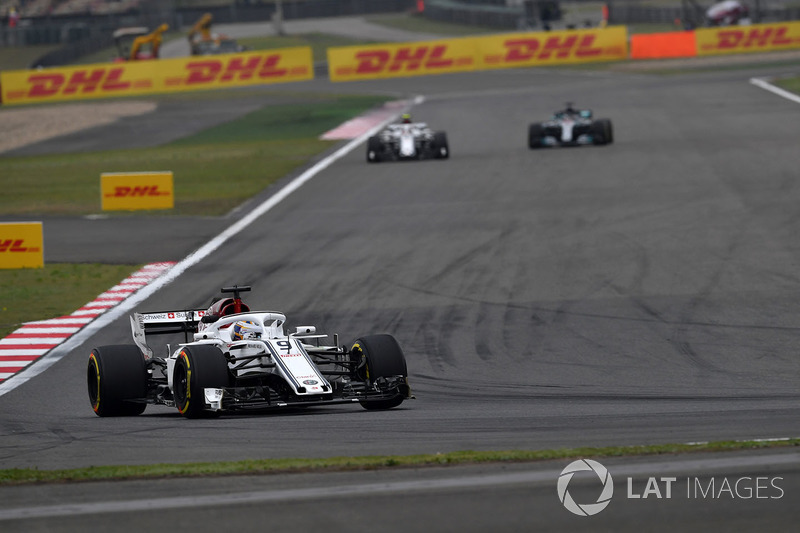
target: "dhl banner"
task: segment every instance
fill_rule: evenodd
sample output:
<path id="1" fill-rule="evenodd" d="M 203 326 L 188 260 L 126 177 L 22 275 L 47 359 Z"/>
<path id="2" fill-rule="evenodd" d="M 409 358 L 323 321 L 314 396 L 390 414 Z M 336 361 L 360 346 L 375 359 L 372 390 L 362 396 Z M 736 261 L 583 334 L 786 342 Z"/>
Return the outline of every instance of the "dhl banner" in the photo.
<path id="1" fill-rule="evenodd" d="M 623 26 L 605 28 L 548 32 L 503 34 L 496 35 L 410 43 L 338 47 L 328 49 L 328 61 L 331 81 L 347 81 L 386 78 L 498 68 L 627 59 L 627 29 Z"/>
<path id="2" fill-rule="evenodd" d="M 159 172 L 101 173 L 101 202 L 103 210 L 171 209 L 174 204 L 173 172 Z"/>
<path id="3" fill-rule="evenodd" d="M 381 44 L 327 48 L 329 74 L 331 81 L 349 81 L 445 73 L 474 70 L 476 60 L 476 46 L 474 38 L 460 38 L 455 39 L 395 44 Z"/>
<path id="4" fill-rule="evenodd" d="M 0 223 L 0 269 L 40 268 L 44 266 L 43 252 L 44 248 L 42 222 L 25 222 L 23 223 Z"/>
<path id="5" fill-rule="evenodd" d="M 697 55 L 704 55 L 729 54 L 748 52 L 760 52 L 800 48 L 800 22 L 787 22 L 783 23 L 761 24 L 742 26 L 733 26 L 714 28 L 696 29 Z"/>
<path id="6" fill-rule="evenodd" d="M 14 104 L 59 101 L 119 96 L 131 96 L 156 93 L 243 86 L 307 80 L 313 78 L 312 52 L 309 46 L 253 52 L 184 58 L 134 61 L 123 63 L 93 64 L 76 67 L 53 68 L 38 70 L 0 72 L 0 86 L 3 104 Z"/>
<path id="7" fill-rule="evenodd" d="M 519 33 L 496 35 L 478 38 L 479 55 L 478 68 L 507 68 L 514 67 L 616 60 L 627 59 L 627 29 L 624 25 L 605 28 L 529 33 Z"/>

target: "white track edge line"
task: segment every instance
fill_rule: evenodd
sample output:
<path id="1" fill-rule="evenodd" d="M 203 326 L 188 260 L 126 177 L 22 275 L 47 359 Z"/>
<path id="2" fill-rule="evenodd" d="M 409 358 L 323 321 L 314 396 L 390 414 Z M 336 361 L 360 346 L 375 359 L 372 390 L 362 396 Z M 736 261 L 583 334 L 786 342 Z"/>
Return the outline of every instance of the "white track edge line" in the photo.
<path id="1" fill-rule="evenodd" d="M 763 78 L 752 78 L 749 80 L 751 84 L 796 103 L 800 104 L 800 97 L 796 94 L 776 86 Z"/>

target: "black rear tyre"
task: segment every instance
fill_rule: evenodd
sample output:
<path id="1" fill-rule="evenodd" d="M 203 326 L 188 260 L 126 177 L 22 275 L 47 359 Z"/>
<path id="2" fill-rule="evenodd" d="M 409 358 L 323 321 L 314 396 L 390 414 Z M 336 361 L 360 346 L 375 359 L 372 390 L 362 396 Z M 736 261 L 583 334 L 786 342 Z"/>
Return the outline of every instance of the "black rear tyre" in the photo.
<path id="1" fill-rule="evenodd" d="M 376 163 L 382 161 L 382 153 L 383 147 L 378 136 L 372 136 L 368 138 L 367 147 L 367 153 L 366 158 L 368 163 Z"/>
<path id="2" fill-rule="evenodd" d="M 594 144 L 601 145 L 609 144 L 613 142 L 613 128 L 610 120 L 606 119 L 597 119 L 592 125 L 592 135 Z"/>
<path id="3" fill-rule="evenodd" d="M 87 382 L 89 399 L 95 413 L 100 417 L 121 416 L 133 416 L 141 414 L 146 409 L 147 377 L 146 362 L 140 349 L 134 345 L 112 345 L 94 348 L 89 357 L 87 368 Z"/>
<path id="4" fill-rule="evenodd" d="M 183 347 L 176 361 L 173 373 L 173 394 L 176 406 L 181 414 L 187 418 L 194 418 L 218 416 L 218 413 L 206 411 L 204 388 L 224 388 L 230 385 L 230 377 L 227 362 L 223 354 L 217 347 L 208 345 L 192 345 Z"/>
<path id="5" fill-rule="evenodd" d="M 365 336 L 356 340 L 351 350 L 351 357 L 357 361 L 356 379 L 366 382 L 370 386 L 381 378 L 393 378 L 402 377 L 405 385 L 404 391 L 399 387 L 393 397 L 374 400 L 361 400 L 360 404 L 367 410 L 379 410 L 388 409 L 399 406 L 408 395 L 407 379 L 407 366 L 402 350 L 394 337 L 387 334 Z"/>
<path id="6" fill-rule="evenodd" d="M 613 143 L 614 138 L 613 137 L 613 129 L 612 122 L 606 118 L 605 122 L 607 123 L 607 143 L 609 144 Z"/>
<path id="7" fill-rule="evenodd" d="M 433 154 L 434 158 L 439 159 L 448 159 L 450 155 L 449 146 L 447 138 L 446 132 L 435 132 L 433 142 Z"/>
<path id="8" fill-rule="evenodd" d="M 530 149 L 542 148 L 542 142 L 544 137 L 544 133 L 543 128 L 541 124 L 531 124 L 529 127 L 528 141 L 528 145 Z"/>

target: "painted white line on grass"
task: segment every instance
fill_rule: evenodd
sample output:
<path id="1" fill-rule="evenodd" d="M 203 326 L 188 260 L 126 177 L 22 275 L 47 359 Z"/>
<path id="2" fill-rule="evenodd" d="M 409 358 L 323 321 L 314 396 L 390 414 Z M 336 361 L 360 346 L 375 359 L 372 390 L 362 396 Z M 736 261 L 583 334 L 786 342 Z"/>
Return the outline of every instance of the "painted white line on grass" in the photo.
<path id="1" fill-rule="evenodd" d="M 751 78 L 750 83 L 758 87 L 796 103 L 800 104 L 800 96 L 796 94 L 776 86 L 765 79 L 761 78 Z"/>
<path id="2" fill-rule="evenodd" d="M 273 208 L 299 188 L 333 163 L 346 155 L 392 121 L 396 120 L 407 107 L 398 111 L 320 161 L 292 180 L 276 193 L 204 245 L 176 264 L 168 271 L 113 308 L 102 314 L 97 313 L 97 318 L 31 365 L 0 383 L 0 397 L 45 371 L 97 332 L 130 311 L 137 305 L 180 276 L 189 268 L 195 265 L 215 251 L 226 242 Z M 412 100 L 415 105 L 421 104 L 425 99 L 421 95 Z M 79 310 L 72 314 L 84 316 L 91 312 Z"/>

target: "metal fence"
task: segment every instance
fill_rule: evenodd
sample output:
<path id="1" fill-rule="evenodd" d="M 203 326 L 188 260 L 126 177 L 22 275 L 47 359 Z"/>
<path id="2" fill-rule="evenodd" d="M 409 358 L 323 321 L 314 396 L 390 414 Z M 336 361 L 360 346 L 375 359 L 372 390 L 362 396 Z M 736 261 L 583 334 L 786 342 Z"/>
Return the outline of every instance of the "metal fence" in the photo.
<path id="1" fill-rule="evenodd" d="M 685 26 L 694 27 L 701 27 L 704 22 L 705 11 L 694 6 L 686 5 L 679 7 L 657 7 L 617 2 L 609 2 L 609 24 L 659 23 L 666 24 L 673 24 L 677 21 Z M 792 8 L 779 7 L 775 6 L 757 7 L 750 9 L 751 20 L 755 23 L 780 22 L 794 20 L 800 20 L 800 8 L 796 7 Z"/>
<path id="2" fill-rule="evenodd" d="M 405 11 L 416 7 L 416 0 L 295 0 L 282 2 L 282 16 L 284 20 L 373 14 Z M 176 26 L 183 26 L 192 24 L 205 13 L 212 13 L 215 23 L 227 23 L 265 21 L 271 20 L 276 12 L 276 2 L 272 0 L 259 3 L 250 3 L 240 2 L 227 5 L 172 9 Z"/>
<path id="3" fill-rule="evenodd" d="M 426 0 L 425 5 L 424 16 L 429 19 L 444 22 L 504 29 L 512 29 L 521 27 L 525 20 L 525 12 L 522 6 L 508 6 L 504 3 L 481 1 L 463 2 L 452 0 Z"/>
<path id="4" fill-rule="evenodd" d="M 15 28 L 0 25 L 0 47 L 26 46 L 48 44 L 62 45 L 59 49 L 37 60 L 33 66 L 53 66 L 71 62 L 83 55 L 108 47 L 113 43 L 112 34 L 115 29 L 127 26 L 144 26 L 152 28 L 164 22 L 177 29 L 189 26 L 207 12 L 213 13 L 215 23 L 228 23 L 272 20 L 276 12 L 276 0 L 254 2 L 245 0 L 224 5 L 199 8 L 176 8 L 173 0 L 147 0 L 136 9 L 124 14 L 55 16 L 24 20 Z M 535 28 L 545 21 L 560 18 L 559 1 L 553 0 L 425 0 L 424 17 L 440 21 L 510 30 Z M 296 0 L 282 2 L 282 15 L 285 20 L 410 11 L 417 7 L 417 0 Z M 696 26 L 702 25 L 703 10 L 696 1 L 676 0 L 676 6 L 660 7 L 645 5 L 639 0 L 607 0 L 610 24 L 663 23 L 673 24 L 676 20 Z M 754 22 L 800 20 L 800 7 L 787 8 L 771 0 L 760 0 L 750 12 Z"/>
<path id="5" fill-rule="evenodd" d="M 559 10 L 578 7 L 582 0 L 557 1 L 549 0 L 522 0 L 518 1 L 498 0 L 426 0 L 424 17 L 439 21 L 512 30 L 534 28 L 557 17 L 542 16 L 551 9 Z M 717 0 L 706 0 L 702 5 L 696 0 L 674 0 L 672 5 L 653 6 L 642 0 L 605 0 L 609 10 L 609 23 L 622 25 L 640 23 L 674 24 L 676 20 L 691 26 L 700 26 L 704 23 L 705 11 Z M 749 3 L 752 22 L 774 22 L 800 19 L 800 7 L 786 8 L 780 2 L 773 0 L 757 0 Z M 585 0 L 597 4 L 598 0 Z"/>
<path id="6" fill-rule="evenodd" d="M 561 19 L 561 9 L 559 0 L 520 0 L 511 2 L 506 0 L 426 0 L 425 5 L 424 16 L 429 19 L 446 22 L 509 30 L 521 29 L 526 30 Z"/>
<path id="7" fill-rule="evenodd" d="M 52 66 L 68 63 L 83 55 L 103 49 L 113 44 L 112 34 L 115 29 L 128 26 L 142 26 L 153 28 L 164 22 L 177 29 L 191 25 L 205 13 L 212 13 L 215 23 L 228 23 L 262 21 L 272 20 L 276 10 L 275 0 L 258 3 L 240 2 L 218 6 L 208 6 L 201 8 L 177 8 L 172 0 L 148 0 L 135 9 L 123 14 L 49 16 L 22 20 L 16 28 L 8 28 L 5 20 L 0 19 L 0 47 L 43 45 L 63 45 L 60 49 L 38 59 L 33 66 Z M 284 19 L 318 18 L 408 11 L 416 6 L 416 0 L 296 0 L 282 2 L 282 14 Z"/>

